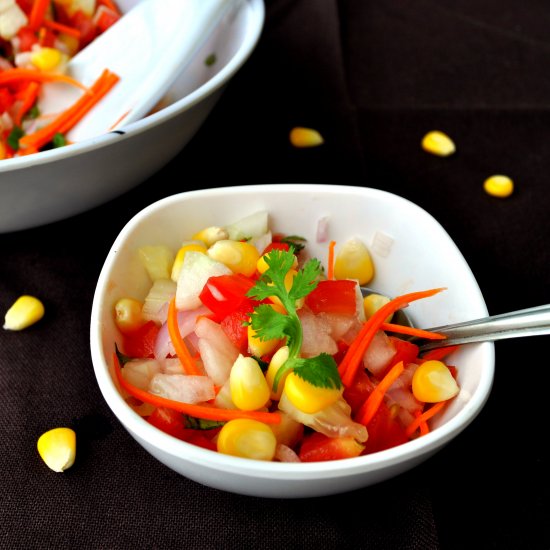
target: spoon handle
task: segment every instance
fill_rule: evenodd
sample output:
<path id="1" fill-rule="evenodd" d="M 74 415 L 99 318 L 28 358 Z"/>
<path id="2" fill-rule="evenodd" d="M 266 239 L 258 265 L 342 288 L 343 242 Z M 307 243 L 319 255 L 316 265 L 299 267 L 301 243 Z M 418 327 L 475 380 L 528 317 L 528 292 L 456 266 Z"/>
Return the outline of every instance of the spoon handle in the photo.
<path id="1" fill-rule="evenodd" d="M 425 351 L 451 345 L 505 339 L 519 337 L 542 335 L 550 335 L 550 304 L 549 304 L 484 318 L 445 326 L 431 328 L 427 330 L 447 335 L 445 340 L 430 341 L 420 345 L 420 350 Z"/>

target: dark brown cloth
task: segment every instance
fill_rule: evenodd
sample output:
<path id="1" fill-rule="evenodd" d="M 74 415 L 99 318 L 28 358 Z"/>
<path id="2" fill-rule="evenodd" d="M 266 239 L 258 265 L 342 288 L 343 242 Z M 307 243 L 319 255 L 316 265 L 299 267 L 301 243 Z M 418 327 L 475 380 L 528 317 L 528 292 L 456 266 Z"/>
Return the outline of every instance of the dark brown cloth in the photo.
<path id="1" fill-rule="evenodd" d="M 477 278 L 491 314 L 550 302 L 549 206 L 550 142 L 550 5 L 540 1 L 330 0 L 267 0 L 265 28 L 255 52 L 233 80 L 198 135 L 166 168 L 122 197 L 86 213 L 40 228 L 0 235 L 0 313 L 24 292 L 43 298 L 47 314 L 39 324 L 19 333 L 0 331 L 0 395 L 4 419 L 0 424 L 0 547 L 8 549 L 81 548 L 103 549 L 334 548 L 404 549 L 503 548 L 549 549 L 548 521 L 550 514 L 548 434 L 548 336 L 496 343 L 496 383 L 485 409 L 457 439 L 419 467 L 390 481 L 344 495 L 307 500 L 273 500 L 239 496 L 205 487 L 176 474 L 152 458 L 126 433 L 104 402 L 94 377 L 89 348 L 89 318 L 94 289 L 104 259 L 117 233 L 134 214 L 151 202 L 186 189 L 277 182 L 312 182 L 366 186 L 388 190 L 418 203 L 443 224 L 462 251 Z M 35 443 L 41 433 L 57 425 L 74 427 L 79 437 L 76 465 L 61 475 L 48 470 L 38 456 Z M 457 143 L 457 154 L 445 159 L 426 154 L 419 145 L 423 134 L 435 128 L 447 132 Z M 501 172 L 515 179 L 516 193 L 505 201 L 487 196 L 481 187 L 485 177 Z M 325 145 L 312 149 L 294 149 L 288 142 L 289 129 L 298 125 L 314 127 L 324 135 Z"/>

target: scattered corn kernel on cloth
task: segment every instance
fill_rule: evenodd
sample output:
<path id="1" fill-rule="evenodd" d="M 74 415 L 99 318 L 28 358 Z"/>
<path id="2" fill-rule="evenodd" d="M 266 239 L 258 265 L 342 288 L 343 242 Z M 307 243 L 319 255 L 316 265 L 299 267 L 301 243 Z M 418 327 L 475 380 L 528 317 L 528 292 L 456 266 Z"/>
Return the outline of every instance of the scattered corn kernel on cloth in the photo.
<path id="1" fill-rule="evenodd" d="M 494 389 L 482 413 L 459 437 L 427 461 L 396 478 L 350 493 L 308 500 L 275 500 L 235 495 L 202 486 L 175 473 L 151 457 L 125 431 L 104 402 L 94 377 L 88 344 L 90 311 L 96 281 L 111 243 L 125 223 L 148 203 L 185 189 L 274 182 L 314 182 L 368 186 L 387 190 L 416 202 L 443 224 L 473 269 L 492 314 L 550 302 L 549 206 L 550 142 L 550 6 L 546 2 L 501 0 L 442 2 L 427 0 L 396 2 L 385 0 L 266 0 L 266 24 L 256 50 L 226 90 L 211 116 L 191 143 L 166 167 L 128 194 L 81 215 L 40 228 L 0 235 L 0 308 L 4 313 L 22 293 L 40 297 L 46 309 L 42 320 L 21 332 L 0 331 L 0 393 L 4 418 L 0 425 L 0 548 L 182 549 L 353 548 L 384 549 L 549 548 L 550 486 L 547 438 L 548 400 L 548 336 L 497 343 Z M 37 454 L 36 441 L 43 432 L 58 426 L 72 427 L 78 435 L 75 465 L 64 473 L 51 472 Z M 453 154 L 443 158 L 420 147 L 423 136 L 434 129 L 446 133 L 457 147 Z M 290 129 L 300 126 L 317 130 L 325 142 L 317 147 L 297 148 L 289 142 Z M 514 181 L 513 195 L 503 198 L 487 195 L 482 183 L 493 174 L 506 175 Z"/>

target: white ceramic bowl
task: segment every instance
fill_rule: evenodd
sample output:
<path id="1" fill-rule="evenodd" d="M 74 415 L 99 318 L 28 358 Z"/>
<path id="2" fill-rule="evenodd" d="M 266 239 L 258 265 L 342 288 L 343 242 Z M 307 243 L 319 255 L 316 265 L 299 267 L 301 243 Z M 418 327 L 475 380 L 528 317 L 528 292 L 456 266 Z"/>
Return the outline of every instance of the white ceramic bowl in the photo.
<path id="1" fill-rule="evenodd" d="M 0 161 L 0 233 L 35 227 L 74 215 L 99 205 L 125 192 L 144 181 L 172 159 L 192 138 L 213 108 L 225 86 L 246 60 L 256 45 L 264 24 L 264 6 L 262 0 L 244 0 L 235 17 L 226 18 L 174 83 L 165 98 L 165 107 L 160 111 L 124 127 L 124 135 L 110 133 L 69 146 L 32 155 Z M 119 0 L 120 9 L 126 11 L 141 0 Z M 217 60 L 213 65 L 207 66 L 204 59 L 214 52 Z"/>
<path id="2" fill-rule="evenodd" d="M 385 480 L 419 464 L 460 433 L 479 413 L 490 393 L 494 371 L 494 347 L 492 343 L 465 345 L 451 357 L 457 368 L 461 392 L 435 423 L 429 434 L 395 448 L 357 458 L 317 463 L 285 463 L 254 461 L 220 454 L 185 443 L 163 433 L 138 416 L 124 401 L 114 384 L 111 360 L 117 333 L 113 320 L 113 304 L 122 296 L 144 296 L 149 283 L 142 267 L 137 269 L 136 249 L 145 244 L 166 244 L 176 249 L 181 241 L 206 226 L 227 224 L 262 209 L 270 212 L 270 226 L 273 230 L 307 237 L 309 254 L 325 261 L 328 243 L 316 243 L 317 220 L 327 217 L 331 239 L 341 243 L 353 236 L 361 237 L 371 249 L 376 268 L 375 278 L 370 285 L 390 295 L 437 287 L 448 287 L 435 297 L 412 303 L 408 309 L 417 325 L 426 327 L 486 316 L 487 310 L 478 285 L 463 256 L 440 224 L 424 210 L 407 200 L 380 190 L 347 186 L 278 184 L 201 190 L 171 196 L 149 206 L 134 217 L 121 232 L 108 255 L 99 279 L 93 303 L 91 322 L 91 347 L 94 369 L 101 390 L 112 411 L 137 442 L 164 464 L 185 476 L 206 485 L 231 492 L 266 497 L 306 497 L 326 495 L 352 490 Z"/>

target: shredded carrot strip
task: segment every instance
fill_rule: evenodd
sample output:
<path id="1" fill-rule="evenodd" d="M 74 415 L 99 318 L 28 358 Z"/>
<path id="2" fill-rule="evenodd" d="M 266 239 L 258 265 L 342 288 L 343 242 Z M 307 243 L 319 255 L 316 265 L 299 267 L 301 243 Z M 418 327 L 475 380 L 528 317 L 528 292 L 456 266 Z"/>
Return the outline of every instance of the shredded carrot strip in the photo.
<path id="1" fill-rule="evenodd" d="M 432 360 L 441 360 L 455 351 L 460 347 L 457 345 L 449 346 L 428 351 L 423 355 L 422 359 L 423 361 Z"/>
<path id="2" fill-rule="evenodd" d="M 21 104 L 19 109 L 15 117 L 15 123 L 17 126 L 21 126 L 22 119 L 24 116 L 31 108 L 34 104 L 38 95 L 39 89 L 38 83 L 33 81 L 28 84 L 24 90 L 21 95 Z"/>
<path id="3" fill-rule="evenodd" d="M 438 333 L 412 327 L 390 323 L 383 323 L 380 327 L 381 330 L 400 334 L 404 334 L 434 340 L 439 340 L 447 338 L 445 335 Z"/>
<path id="4" fill-rule="evenodd" d="M 416 418 L 407 426 L 406 430 L 406 435 L 410 437 L 421 426 L 422 422 L 426 422 L 436 414 L 444 407 L 448 400 L 442 401 L 435 404 Z"/>
<path id="5" fill-rule="evenodd" d="M 425 435 L 430 432 L 430 428 L 425 420 L 421 420 L 419 427 L 420 431 L 420 435 Z M 419 417 L 422 413 L 420 411 L 416 411 L 415 413 L 415 417 Z"/>
<path id="6" fill-rule="evenodd" d="M 395 298 L 383 306 L 373 314 L 363 326 L 358 335 L 348 349 L 344 358 L 338 368 L 344 386 L 348 387 L 352 384 L 363 357 L 374 336 L 389 315 L 406 306 L 411 302 L 420 299 L 431 296 L 443 290 L 443 287 L 429 290 L 411 293 L 399 296 Z"/>
<path id="7" fill-rule="evenodd" d="M 0 85 L 9 84 L 22 81 L 27 81 L 46 82 L 57 81 L 64 82 L 88 91 L 88 88 L 81 83 L 67 75 L 58 73 L 44 72 L 32 69 L 17 68 L 8 69 L 0 72 Z"/>
<path id="8" fill-rule="evenodd" d="M 405 368 L 402 360 L 393 366 L 374 389 L 369 396 L 358 412 L 357 416 L 358 422 L 366 426 L 372 420 L 383 400 L 385 393 L 401 374 Z"/>
<path id="9" fill-rule="evenodd" d="M 111 131 L 128 115 L 131 111 L 131 109 L 130 109 L 124 113 L 109 127 L 109 131 Z"/>
<path id="10" fill-rule="evenodd" d="M 107 71 L 102 78 L 98 79 L 96 87 L 92 86 L 92 95 L 88 97 L 84 97 L 81 105 L 60 125 L 59 132 L 63 133 L 67 132 L 79 122 L 110 90 L 118 81 L 119 77 L 115 74 L 109 71 Z"/>
<path id="11" fill-rule="evenodd" d="M 198 375 L 204 374 L 199 371 L 199 370 L 193 358 L 189 352 L 181 336 L 179 329 L 177 317 L 177 311 L 175 305 L 175 298 L 172 298 L 169 305 L 167 324 L 169 334 L 179 359 L 187 374 Z"/>
<path id="12" fill-rule="evenodd" d="M 89 94 L 84 94 L 70 107 L 49 124 L 36 132 L 22 137 L 19 142 L 22 148 L 31 147 L 38 149 L 50 141 L 56 133 L 64 133 L 69 130 L 90 111 L 93 106 L 102 99 L 107 92 L 118 82 L 119 77 L 106 69 L 92 86 Z"/>
<path id="13" fill-rule="evenodd" d="M 65 34 L 72 36 L 78 39 L 82 38 L 81 37 L 81 31 L 73 27 L 62 24 L 50 19 L 44 19 L 43 24 L 46 27 L 52 30 Z"/>
<path id="14" fill-rule="evenodd" d="M 143 402 L 149 403 L 157 407 L 164 407 L 184 413 L 194 417 L 212 420 L 222 421 L 240 418 L 254 419 L 269 424 L 278 424 L 281 420 L 279 413 L 275 413 L 256 411 L 247 411 L 232 409 L 222 409 L 210 406 L 190 404 L 176 401 L 161 397 L 140 389 L 132 385 L 123 377 L 121 367 L 116 353 L 113 353 L 113 361 L 115 373 L 117 380 L 120 385 L 127 393 Z"/>
<path id="15" fill-rule="evenodd" d="M 327 279 L 329 280 L 333 280 L 334 278 L 334 251 L 336 243 L 335 241 L 330 241 L 328 251 L 328 258 Z"/>
<path id="16" fill-rule="evenodd" d="M 51 0 L 34 0 L 33 6 L 29 18 L 29 26 L 32 30 L 37 31 L 42 24 L 46 12 L 49 6 Z"/>

